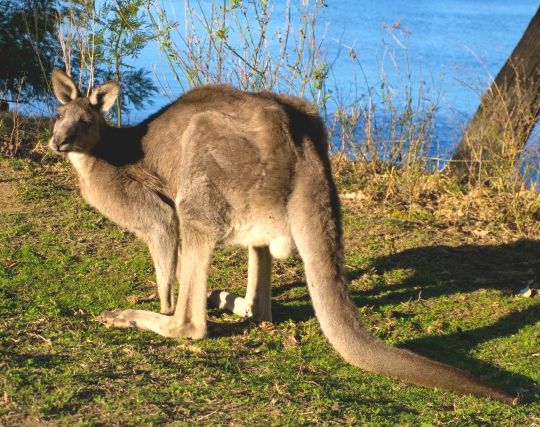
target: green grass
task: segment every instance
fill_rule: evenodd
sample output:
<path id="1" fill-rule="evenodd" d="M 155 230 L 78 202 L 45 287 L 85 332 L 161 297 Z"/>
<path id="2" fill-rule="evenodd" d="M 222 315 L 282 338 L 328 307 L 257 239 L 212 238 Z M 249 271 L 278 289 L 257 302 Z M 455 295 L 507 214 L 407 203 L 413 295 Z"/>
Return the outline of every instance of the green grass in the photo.
<path id="1" fill-rule="evenodd" d="M 297 258 L 275 263 L 273 295 L 274 325 L 260 325 L 216 311 L 210 311 L 210 338 L 195 342 L 164 338 L 143 331 L 107 329 L 92 319 L 103 310 L 133 307 L 128 296 L 153 294 L 153 268 L 145 246 L 82 203 L 75 187 L 75 180 L 65 164 L 44 164 L 0 158 L 0 180 L 11 196 L 0 200 L 0 251 L 0 425 L 16 425 L 46 422 L 62 425 L 232 424 L 237 425 L 365 424 L 370 425 L 500 425 L 531 426 L 540 424 L 540 357 L 539 298 L 518 298 L 514 292 L 532 279 L 537 288 L 540 281 L 540 242 L 532 239 L 482 242 L 478 237 L 439 223 L 432 217 L 407 221 L 349 205 L 344 208 L 344 225 L 351 289 L 363 320 L 375 334 L 392 344 L 407 347 L 427 356 L 464 368 L 504 389 L 522 395 L 525 403 L 515 409 L 496 402 L 412 386 L 396 380 L 363 372 L 344 363 L 325 340 L 315 320 L 304 281 L 302 267 Z M 246 252 L 241 249 L 221 249 L 215 254 L 210 273 L 210 287 L 243 292 L 246 278 Z M 158 301 L 137 304 L 138 308 L 158 310 Z"/>

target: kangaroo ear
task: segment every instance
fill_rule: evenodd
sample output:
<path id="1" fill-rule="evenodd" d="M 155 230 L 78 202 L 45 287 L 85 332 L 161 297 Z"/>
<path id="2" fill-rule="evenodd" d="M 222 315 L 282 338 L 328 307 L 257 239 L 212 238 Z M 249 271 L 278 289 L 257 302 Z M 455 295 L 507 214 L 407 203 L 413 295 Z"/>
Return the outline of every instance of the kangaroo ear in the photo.
<path id="1" fill-rule="evenodd" d="M 120 86 L 118 82 L 114 81 L 109 81 L 94 88 L 91 93 L 89 97 L 90 103 L 95 106 L 99 107 L 100 110 L 104 112 L 108 111 L 114 104 L 119 94 L 120 90 Z"/>
<path id="2" fill-rule="evenodd" d="M 62 71 L 55 68 L 52 73 L 52 85 L 54 94 L 57 99 L 61 104 L 65 104 L 79 97 L 80 93 L 77 87 L 68 75 Z"/>

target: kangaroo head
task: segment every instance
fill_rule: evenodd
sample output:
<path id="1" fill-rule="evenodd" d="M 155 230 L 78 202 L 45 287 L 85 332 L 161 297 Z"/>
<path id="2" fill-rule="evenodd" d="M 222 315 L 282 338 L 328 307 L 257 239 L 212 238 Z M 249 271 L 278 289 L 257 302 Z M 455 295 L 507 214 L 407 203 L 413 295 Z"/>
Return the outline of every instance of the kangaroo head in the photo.
<path id="1" fill-rule="evenodd" d="M 57 110 L 57 117 L 53 129 L 53 134 L 48 146 L 53 150 L 59 152 L 67 152 L 71 151 L 88 152 L 98 143 L 100 136 L 100 130 L 104 122 L 103 113 L 109 110 L 114 105 L 120 90 L 119 84 L 113 80 L 93 88 L 88 97 L 83 97 L 77 87 L 68 75 L 59 70 L 54 70 L 52 74 L 52 85 L 55 96 L 61 104 Z"/>

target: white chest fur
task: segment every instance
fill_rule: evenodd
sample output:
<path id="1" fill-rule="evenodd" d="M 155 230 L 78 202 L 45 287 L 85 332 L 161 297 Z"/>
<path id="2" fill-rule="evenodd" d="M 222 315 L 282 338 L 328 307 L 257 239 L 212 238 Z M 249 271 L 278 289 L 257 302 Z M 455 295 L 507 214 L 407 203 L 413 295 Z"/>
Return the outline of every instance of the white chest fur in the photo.
<path id="1" fill-rule="evenodd" d="M 81 193 L 84 199 L 89 202 L 88 186 L 89 182 L 89 177 L 91 172 L 92 166 L 92 161 L 89 156 L 83 153 L 75 152 L 71 152 L 67 154 L 69 160 L 76 172 L 78 177 Z"/>
<path id="2" fill-rule="evenodd" d="M 88 166 L 88 157 L 86 154 L 77 152 L 70 152 L 69 154 L 68 152 L 68 157 L 72 165 L 77 172 L 80 176 L 84 176 L 87 168 Z"/>

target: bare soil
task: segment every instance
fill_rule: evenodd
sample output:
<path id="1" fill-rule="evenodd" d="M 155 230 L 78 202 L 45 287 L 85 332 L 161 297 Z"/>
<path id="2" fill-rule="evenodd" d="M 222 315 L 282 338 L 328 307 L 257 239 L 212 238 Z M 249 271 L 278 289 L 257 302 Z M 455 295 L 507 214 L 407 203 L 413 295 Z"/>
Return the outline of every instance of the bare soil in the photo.
<path id="1" fill-rule="evenodd" d="M 7 163 L 0 163 L 0 213 L 17 213 L 22 211 L 24 207 L 19 198 L 16 190 L 14 186 L 15 177 L 13 176 L 12 172 L 8 167 Z"/>

